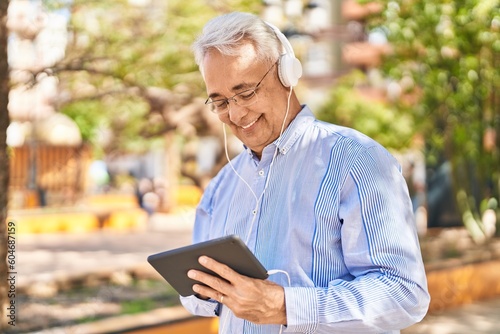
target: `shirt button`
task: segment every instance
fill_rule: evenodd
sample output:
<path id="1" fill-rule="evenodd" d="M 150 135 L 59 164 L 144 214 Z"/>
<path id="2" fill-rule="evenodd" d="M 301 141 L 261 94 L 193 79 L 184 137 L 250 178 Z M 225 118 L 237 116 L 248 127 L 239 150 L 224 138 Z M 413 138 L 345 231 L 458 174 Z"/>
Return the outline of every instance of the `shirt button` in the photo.
<path id="1" fill-rule="evenodd" d="M 264 174 L 264 170 L 261 170 L 257 173 L 261 176 L 265 175 Z"/>
<path id="2" fill-rule="evenodd" d="M 288 151 L 286 150 L 288 149 L 284 148 L 281 150 L 282 154 L 284 154 Z"/>

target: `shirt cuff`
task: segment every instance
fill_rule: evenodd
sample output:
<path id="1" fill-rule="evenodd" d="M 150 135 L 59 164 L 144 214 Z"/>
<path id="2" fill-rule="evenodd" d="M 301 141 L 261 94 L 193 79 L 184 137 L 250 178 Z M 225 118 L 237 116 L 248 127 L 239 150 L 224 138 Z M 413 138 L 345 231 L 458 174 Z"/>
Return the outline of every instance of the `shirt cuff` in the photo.
<path id="1" fill-rule="evenodd" d="M 287 325 L 284 332 L 315 333 L 318 325 L 318 310 L 316 289 L 309 287 L 285 287 L 285 299 L 287 318 Z"/>
<path id="2" fill-rule="evenodd" d="M 208 317 L 213 316 L 218 316 L 220 311 L 220 304 L 216 301 L 211 299 L 207 300 L 203 300 L 193 295 L 186 297 L 180 297 L 181 302 L 186 309 L 190 312 L 195 315 Z"/>

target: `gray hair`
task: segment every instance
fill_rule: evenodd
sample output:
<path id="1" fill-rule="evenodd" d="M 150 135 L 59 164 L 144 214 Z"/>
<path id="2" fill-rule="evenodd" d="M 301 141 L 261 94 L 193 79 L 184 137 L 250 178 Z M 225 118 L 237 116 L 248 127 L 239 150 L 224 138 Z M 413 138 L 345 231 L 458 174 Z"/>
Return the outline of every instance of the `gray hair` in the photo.
<path id="1" fill-rule="evenodd" d="M 245 42 L 251 42 L 255 47 L 257 55 L 256 61 L 275 62 L 281 54 L 281 44 L 274 32 L 262 19 L 255 15 L 247 13 L 233 12 L 215 18 L 209 21 L 203 29 L 202 33 L 193 44 L 192 47 L 196 63 L 203 75 L 203 70 L 202 63 L 207 52 L 211 49 L 217 49 L 221 54 L 229 56 L 238 56 L 238 47 Z"/>

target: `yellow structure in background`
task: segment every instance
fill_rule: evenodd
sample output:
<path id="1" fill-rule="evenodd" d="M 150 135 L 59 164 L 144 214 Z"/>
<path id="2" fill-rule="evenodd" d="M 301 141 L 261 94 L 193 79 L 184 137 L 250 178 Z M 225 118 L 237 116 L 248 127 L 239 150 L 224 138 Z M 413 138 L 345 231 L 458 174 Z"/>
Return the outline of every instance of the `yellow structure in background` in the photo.
<path id="1" fill-rule="evenodd" d="M 161 334 L 165 333 L 172 334 L 191 334 L 195 333 L 212 334 L 217 334 L 218 330 L 219 318 L 197 318 L 186 321 L 182 321 L 175 323 L 163 326 L 154 327 L 141 329 L 127 332 L 129 334 Z"/>
<path id="2" fill-rule="evenodd" d="M 102 229 L 110 229 L 114 231 L 123 231 L 145 227 L 147 223 L 147 213 L 140 208 L 111 211 L 108 216 L 101 223 L 97 214 L 89 212 L 76 212 L 46 213 L 38 212 L 30 213 L 12 214 L 8 219 L 15 222 L 18 227 L 17 233 L 22 234 L 53 233 L 80 233 L 93 232 Z"/>
<path id="3" fill-rule="evenodd" d="M 86 202 L 88 206 L 94 209 L 102 208 L 103 209 L 110 208 L 114 209 L 119 208 L 133 208 L 138 207 L 137 200 L 135 196 L 127 194 L 95 194 L 87 197 Z"/>
<path id="4" fill-rule="evenodd" d="M 23 234 L 54 233 L 68 232 L 71 233 L 83 233 L 97 230 L 99 227 L 99 223 L 97 217 L 90 213 L 57 213 L 49 214 L 44 213 L 34 214 L 30 213 L 28 214 L 15 214 L 9 217 L 9 220 L 15 221 L 18 228 L 16 233 Z"/>
<path id="5" fill-rule="evenodd" d="M 148 213 L 139 206 L 136 197 L 132 194 L 96 194 L 86 198 L 85 203 L 81 206 L 57 208 L 38 208 L 19 210 L 10 210 L 8 219 L 15 221 L 18 227 L 17 233 L 24 234 L 51 233 L 83 233 L 101 230 L 126 231 L 146 228 L 148 221 Z M 194 207 L 200 200 L 202 193 L 200 189 L 194 186 L 184 185 L 176 188 L 175 197 L 177 205 L 174 211 Z"/>
<path id="6" fill-rule="evenodd" d="M 196 206 L 199 202 L 201 198 L 202 194 L 202 190 L 198 187 L 193 185 L 178 185 L 174 190 L 174 199 L 177 206 L 182 208 L 187 206 L 191 207 Z"/>
<path id="7" fill-rule="evenodd" d="M 80 233 L 91 232 L 103 229 L 111 229 L 115 231 L 123 231 L 132 229 L 143 228 L 147 225 L 148 215 L 143 209 L 139 208 L 136 200 L 133 195 L 98 195 L 89 197 L 86 205 L 82 207 L 66 208 L 53 208 L 21 210 L 15 210 L 9 213 L 9 219 L 15 221 L 18 227 L 18 233 L 23 234 L 50 233 Z"/>

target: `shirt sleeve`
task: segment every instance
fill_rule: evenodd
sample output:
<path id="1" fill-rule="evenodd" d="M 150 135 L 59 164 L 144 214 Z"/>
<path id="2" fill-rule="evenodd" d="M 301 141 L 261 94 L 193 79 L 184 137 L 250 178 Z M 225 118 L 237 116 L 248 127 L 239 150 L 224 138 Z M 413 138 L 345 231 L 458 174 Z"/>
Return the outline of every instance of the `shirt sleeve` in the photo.
<path id="1" fill-rule="evenodd" d="M 214 317 L 219 315 L 220 307 L 220 303 L 214 300 L 204 300 L 200 299 L 193 295 L 185 297 L 180 296 L 180 300 L 182 304 L 188 311 L 194 315 L 206 317 Z"/>
<path id="2" fill-rule="evenodd" d="M 207 187 L 196 210 L 195 226 L 193 236 L 193 243 L 201 242 L 209 239 L 210 226 L 211 218 L 212 202 L 213 193 L 219 179 L 214 179 Z M 193 295 L 185 297 L 180 296 L 180 300 L 182 304 L 186 309 L 186 310 L 194 315 L 208 317 L 219 316 L 220 308 L 220 303 L 214 300 L 203 300 Z"/>
<path id="3" fill-rule="evenodd" d="M 355 161 L 341 190 L 340 208 L 339 215 L 342 222 L 341 233 L 343 260 L 353 278 L 350 280 L 334 279 L 325 287 L 285 287 L 285 298 L 287 313 L 287 327 L 285 332 L 316 333 L 331 331 L 346 333 L 385 333 L 405 328 L 421 320 L 427 311 L 430 299 L 427 289 L 427 283 L 407 187 L 397 162 L 390 154 L 380 147 L 373 147 L 362 152 Z"/>

